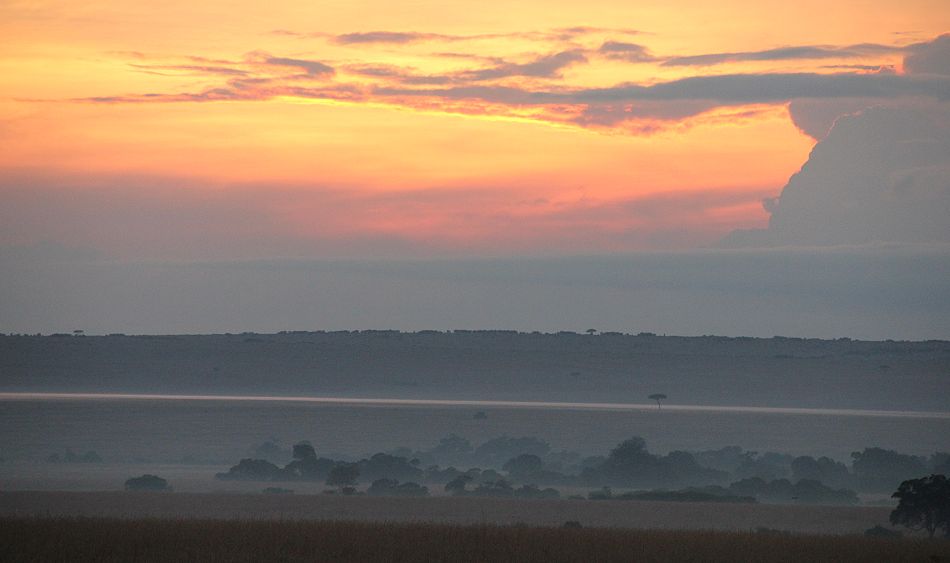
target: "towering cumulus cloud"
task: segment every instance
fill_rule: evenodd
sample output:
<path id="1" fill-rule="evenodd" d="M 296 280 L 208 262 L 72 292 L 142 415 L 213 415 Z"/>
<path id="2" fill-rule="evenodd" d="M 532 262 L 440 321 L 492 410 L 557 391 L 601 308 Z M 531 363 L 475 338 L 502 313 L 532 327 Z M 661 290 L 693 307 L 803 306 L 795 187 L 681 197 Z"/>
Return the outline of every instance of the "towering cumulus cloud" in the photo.
<path id="1" fill-rule="evenodd" d="M 891 243 L 950 242 L 950 162 L 950 104 L 938 102 L 930 104 L 909 104 L 898 107 L 875 107 L 839 119 L 827 137 L 816 146 L 801 171 L 793 175 L 778 199 L 765 202 L 772 215 L 767 230 L 735 231 L 724 242 L 732 246 L 817 245 L 848 245 L 886 242 Z"/>
<path id="2" fill-rule="evenodd" d="M 792 176 L 779 198 L 764 202 L 771 215 L 768 229 L 732 232 L 723 243 L 728 246 L 833 245 L 950 242 L 950 119 L 950 92 L 945 91 L 934 100 L 909 97 L 883 101 L 857 97 L 837 99 L 794 100 L 790 105 L 790 113 L 798 128 L 819 140 L 800 172 Z M 908 46 L 903 71 L 909 76 L 950 77 L 950 35 L 942 35 L 932 41 Z"/>

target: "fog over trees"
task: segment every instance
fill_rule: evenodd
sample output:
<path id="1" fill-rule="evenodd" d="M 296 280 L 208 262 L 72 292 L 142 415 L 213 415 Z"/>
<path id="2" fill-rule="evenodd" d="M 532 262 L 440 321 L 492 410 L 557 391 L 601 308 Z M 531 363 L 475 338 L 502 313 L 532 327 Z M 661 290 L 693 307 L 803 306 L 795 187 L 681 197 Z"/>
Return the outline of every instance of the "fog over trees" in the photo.
<path id="1" fill-rule="evenodd" d="M 242 459 L 227 472 L 216 474 L 219 480 L 324 482 L 346 494 L 358 494 L 357 481 L 368 484 L 364 493 L 379 496 L 427 496 L 433 486 L 448 495 L 535 498 L 560 498 L 561 490 L 587 490 L 590 500 L 657 500 L 707 502 L 755 502 L 793 504 L 858 504 L 858 493 L 892 492 L 903 482 L 925 472 L 943 469 L 949 454 L 939 451 L 928 459 L 872 447 L 853 454 L 851 466 L 827 457 L 793 456 L 774 452 L 756 453 L 736 446 L 696 452 L 676 451 L 661 456 L 650 452 L 644 439 L 635 436 L 619 444 L 604 455 L 583 457 L 571 452 L 555 451 L 545 442 L 536 438 L 502 436 L 475 446 L 461 436 L 449 435 L 428 450 L 397 448 L 388 453 L 381 452 L 353 461 L 320 457 L 308 442 L 294 445 L 295 459 L 284 467 L 259 459 Z"/>

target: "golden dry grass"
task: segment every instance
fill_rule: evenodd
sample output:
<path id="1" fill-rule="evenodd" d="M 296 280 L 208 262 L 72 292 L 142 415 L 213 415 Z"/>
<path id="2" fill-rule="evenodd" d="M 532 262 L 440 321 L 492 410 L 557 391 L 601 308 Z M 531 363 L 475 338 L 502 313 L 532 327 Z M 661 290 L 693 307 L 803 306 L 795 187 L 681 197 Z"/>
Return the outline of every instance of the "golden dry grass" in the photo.
<path id="1" fill-rule="evenodd" d="M 540 527 L 323 521 L 66 518 L 0 518 L 0 560 L 11 562 L 94 562 L 335 561 L 553 562 L 670 561 L 722 562 L 887 561 L 945 561 L 950 559 L 950 541 L 916 539 L 889 540 L 850 536 L 817 536 L 746 532 L 646 530 L 626 530 L 606 528 L 570 529 Z"/>

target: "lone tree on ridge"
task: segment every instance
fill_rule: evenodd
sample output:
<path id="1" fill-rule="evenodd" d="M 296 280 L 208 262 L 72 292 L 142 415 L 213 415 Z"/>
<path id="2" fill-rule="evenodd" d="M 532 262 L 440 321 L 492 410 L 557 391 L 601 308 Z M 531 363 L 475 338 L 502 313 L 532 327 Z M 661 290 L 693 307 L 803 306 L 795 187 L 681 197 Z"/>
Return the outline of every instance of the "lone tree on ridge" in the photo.
<path id="1" fill-rule="evenodd" d="M 661 400 L 664 400 L 668 398 L 667 395 L 660 393 L 656 393 L 658 394 L 653 394 L 648 397 L 649 399 L 657 401 L 658 409 L 662 408 L 661 407 Z"/>

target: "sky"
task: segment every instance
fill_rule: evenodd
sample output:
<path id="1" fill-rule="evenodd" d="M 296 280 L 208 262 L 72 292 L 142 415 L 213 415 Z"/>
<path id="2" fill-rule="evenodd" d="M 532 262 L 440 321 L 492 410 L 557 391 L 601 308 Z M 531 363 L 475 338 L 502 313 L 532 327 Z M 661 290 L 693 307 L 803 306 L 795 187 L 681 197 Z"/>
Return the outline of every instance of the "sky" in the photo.
<path id="1" fill-rule="evenodd" d="M 0 331 L 54 331 L 82 325 L 92 330 L 157 332 L 337 328 L 478 328 L 569 329 L 572 322 L 610 318 L 609 329 L 724 334 L 950 338 L 944 312 L 948 283 L 942 280 L 950 251 L 950 10 L 944 0 L 873 1 L 643 2 L 377 2 L 57 2 L 0 0 L 0 269 Z M 800 268 L 782 287 L 759 267 L 789 268 L 789 255 Z M 500 303 L 519 294 L 537 305 L 522 310 Z M 868 280 L 867 272 L 880 266 L 893 278 Z M 646 285 L 668 297 L 629 289 Z M 508 272 L 485 281 L 479 271 Z"/>

